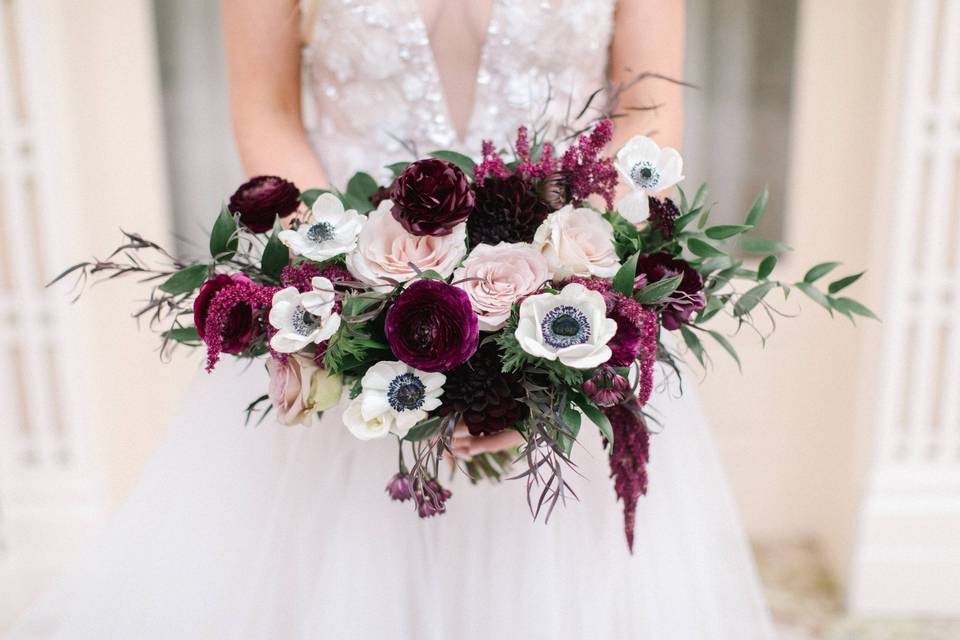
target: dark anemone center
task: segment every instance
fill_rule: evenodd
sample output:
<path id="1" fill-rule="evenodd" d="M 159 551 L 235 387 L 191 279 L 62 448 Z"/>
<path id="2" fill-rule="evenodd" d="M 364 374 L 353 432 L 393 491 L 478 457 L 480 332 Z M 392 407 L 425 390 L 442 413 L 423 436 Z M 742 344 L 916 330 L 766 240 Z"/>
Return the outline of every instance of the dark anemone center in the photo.
<path id="1" fill-rule="evenodd" d="M 558 336 L 571 337 L 576 335 L 580 330 L 581 326 L 577 319 L 568 314 L 563 314 L 555 318 L 551 324 L 551 331 Z"/>
<path id="2" fill-rule="evenodd" d="M 293 315 L 293 329 L 299 334 L 304 336 L 308 335 L 314 330 L 318 323 L 318 318 L 309 312 L 305 310 L 302 306 L 298 306 Z"/>
<path id="3" fill-rule="evenodd" d="M 307 231 L 306 236 L 309 240 L 316 242 L 323 242 L 333 239 L 335 235 L 335 228 L 329 222 L 321 221 L 311 225 Z"/>
<path id="4" fill-rule="evenodd" d="M 389 384 L 387 394 L 388 402 L 395 411 L 413 410 L 418 409 L 423 405 L 426 394 L 425 386 L 419 377 L 411 373 L 406 373 L 394 378 Z"/>

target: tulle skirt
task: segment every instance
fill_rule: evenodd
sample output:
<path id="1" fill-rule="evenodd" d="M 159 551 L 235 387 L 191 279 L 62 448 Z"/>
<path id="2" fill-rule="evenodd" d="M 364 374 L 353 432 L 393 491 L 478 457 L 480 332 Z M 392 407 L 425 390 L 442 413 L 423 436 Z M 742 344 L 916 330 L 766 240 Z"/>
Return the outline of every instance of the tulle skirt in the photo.
<path id="1" fill-rule="evenodd" d="M 293 639 L 298 638 L 447 640 L 500 639 L 759 639 L 773 636 L 744 533 L 692 390 L 658 392 L 652 406 L 665 426 L 651 441 L 650 487 L 637 512 L 635 554 L 627 552 L 620 505 L 616 500 L 597 430 L 585 424 L 573 457 L 582 476 L 571 479 L 579 499 L 556 509 L 549 523 L 531 521 L 523 481 L 473 485 L 461 475 L 443 483 L 454 493 L 445 515 L 426 520 L 417 518 L 410 503 L 390 502 L 383 489 L 397 466 L 394 441 L 357 442 L 342 425 L 337 410 L 312 427 L 284 427 L 267 420 L 259 426 L 245 426 L 239 408 L 263 392 L 267 380 L 261 368 L 225 363 L 212 375 L 200 374 L 163 447 L 149 465 L 139 485 L 115 515 L 97 543 L 22 620 L 8 638 L 133 639 Z M 116 428 L 136 429 L 135 421 Z"/>

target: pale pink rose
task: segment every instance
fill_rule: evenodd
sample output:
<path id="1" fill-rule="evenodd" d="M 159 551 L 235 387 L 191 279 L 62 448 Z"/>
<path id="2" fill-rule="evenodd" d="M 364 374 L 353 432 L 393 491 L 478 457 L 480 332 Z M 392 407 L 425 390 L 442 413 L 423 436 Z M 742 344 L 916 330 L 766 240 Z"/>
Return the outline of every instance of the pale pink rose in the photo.
<path id="1" fill-rule="evenodd" d="M 573 276 L 610 278 L 614 276 L 621 266 L 615 249 L 612 225 L 597 212 L 587 208 L 576 209 L 571 205 L 567 205 L 548 216 L 535 233 L 533 247 L 544 256 L 555 279 L 560 280 Z"/>
<path id="2" fill-rule="evenodd" d="M 346 264 L 349 271 L 359 280 L 372 285 L 384 285 L 384 277 L 404 282 L 415 276 L 416 272 L 409 264 L 414 263 L 421 271 L 433 270 L 445 277 L 451 275 L 466 253 L 466 224 L 462 223 L 453 228 L 450 234 L 442 236 L 418 236 L 408 233 L 391 213 L 393 203 L 389 200 L 383 200 L 375 211 L 370 213 L 368 221 L 358 236 L 356 249 L 347 255 Z"/>
<path id="3" fill-rule="evenodd" d="M 465 290 L 478 317 L 480 330 L 495 331 L 501 328 L 510 316 L 512 305 L 522 297 L 535 293 L 551 277 L 545 258 L 528 244 L 502 242 L 495 246 L 480 244 L 475 247 L 462 265 L 454 274 L 454 282 L 464 280 L 456 285 Z"/>
<path id="4" fill-rule="evenodd" d="M 268 390 L 268 394 L 277 416 L 277 421 L 284 425 L 309 424 L 318 413 L 334 406 L 340 398 L 342 387 L 342 378 L 338 375 L 330 376 L 327 371 L 316 366 L 312 358 L 293 354 L 287 357 L 284 363 L 273 357 L 266 362 L 270 380 Z"/>

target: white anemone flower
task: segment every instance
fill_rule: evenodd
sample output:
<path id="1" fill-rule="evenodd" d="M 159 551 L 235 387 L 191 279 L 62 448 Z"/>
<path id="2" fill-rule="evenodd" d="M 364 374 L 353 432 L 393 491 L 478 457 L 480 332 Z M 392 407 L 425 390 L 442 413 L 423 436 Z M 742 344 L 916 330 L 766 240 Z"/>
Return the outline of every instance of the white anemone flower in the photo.
<path id="1" fill-rule="evenodd" d="M 271 339 L 270 344 L 275 351 L 282 353 L 296 353 L 311 344 L 316 344 L 328 339 L 338 330 L 341 322 L 340 314 L 334 312 L 335 294 L 332 283 L 325 277 L 315 277 L 311 280 L 312 290 L 301 294 L 295 287 L 288 287 L 274 294 L 268 321 L 277 331 Z"/>
<path id="2" fill-rule="evenodd" d="M 606 317 L 606 305 L 601 294 L 575 282 L 567 285 L 557 294 L 545 293 L 528 297 L 520 304 L 518 325 L 515 335 L 522 349 L 531 355 L 549 360 L 558 360 L 569 368 L 588 369 L 596 367 L 608 360 L 613 355 L 607 344 L 613 337 L 617 329 L 616 321 Z"/>
<path id="3" fill-rule="evenodd" d="M 618 203 L 617 208 L 620 214 L 629 221 L 636 224 L 647 219 L 649 211 L 648 196 L 668 189 L 682 180 L 683 162 L 678 150 L 668 147 L 661 148 L 651 138 L 644 136 L 634 136 L 617 153 L 615 164 L 621 174 L 633 188 L 632 192 L 626 196 Z"/>
<path id="4" fill-rule="evenodd" d="M 398 361 L 382 361 L 369 368 L 361 381 L 361 392 L 344 414 L 344 421 L 351 433 L 362 439 L 371 439 L 392 433 L 402 438 L 419 422 L 427 417 L 429 411 L 438 408 L 441 404 L 442 387 L 446 379 L 443 374 L 424 372 Z"/>
<path id="5" fill-rule="evenodd" d="M 366 218 L 353 209 L 345 210 L 339 198 L 329 193 L 324 193 L 317 198 L 312 207 L 312 222 L 302 225 L 296 230 L 283 230 L 277 236 L 295 254 L 319 262 L 353 251 L 356 247 L 358 237 Z"/>

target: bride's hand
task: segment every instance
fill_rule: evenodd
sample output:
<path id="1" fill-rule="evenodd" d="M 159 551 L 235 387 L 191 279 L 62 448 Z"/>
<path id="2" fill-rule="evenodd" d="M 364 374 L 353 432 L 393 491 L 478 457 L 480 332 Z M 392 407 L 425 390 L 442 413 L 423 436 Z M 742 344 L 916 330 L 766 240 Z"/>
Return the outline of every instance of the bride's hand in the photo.
<path id="1" fill-rule="evenodd" d="M 452 453 L 458 458 L 469 459 L 481 453 L 491 453 L 517 447 L 523 444 L 524 440 L 520 433 L 511 429 L 487 436 L 472 436 L 464 423 L 460 422 L 455 428 L 451 444 Z"/>

